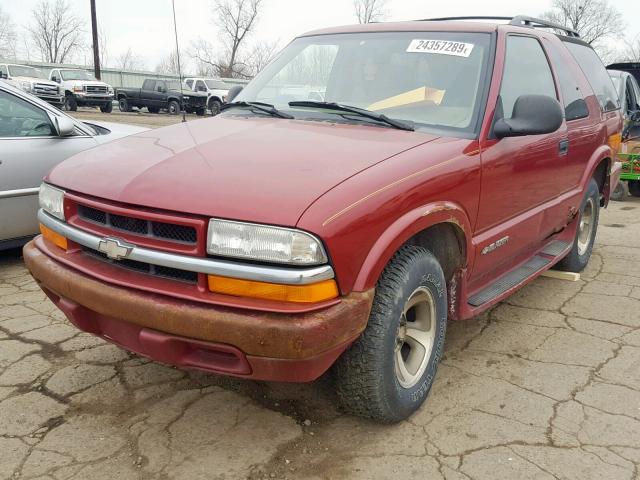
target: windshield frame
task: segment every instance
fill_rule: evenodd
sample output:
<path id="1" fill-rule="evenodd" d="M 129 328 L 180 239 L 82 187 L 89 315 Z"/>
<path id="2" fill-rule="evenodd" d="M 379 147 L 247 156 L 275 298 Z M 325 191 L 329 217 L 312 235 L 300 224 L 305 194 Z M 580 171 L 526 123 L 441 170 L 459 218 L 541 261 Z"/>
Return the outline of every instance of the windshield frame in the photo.
<path id="1" fill-rule="evenodd" d="M 24 65 L 16 65 L 8 64 L 7 66 L 9 75 L 12 77 L 21 77 L 36 78 L 42 80 L 46 80 L 46 78 L 42 72 L 42 71 L 35 67 Z M 40 72 L 40 75 L 23 75 L 19 73 L 14 73 L 15 68 L 21 69 L 25 69 L 33 70 L 36 72 Z"/>
<path id="2" fill-rule="evenodd" d="M 88 72 L 88 71 L 80 69 L 60 69 L 59 72 L 62 80 L 65 81 L 98 81 L 95 77 Z M 82 72 L 88 77 L 86 78 L 65 78 L 65 72 Z"/>
<path id="3" fill-rule="evenodd" d="M 330 36 L 334 37 L 354 35 L 382 35 L 398 33 L 420 36 L 424 36 L 431 33 L 438 34 L 444 33 L 488 35 L 486 60 L 480 71 L 478 79 L 477 98 L 470 116 L 469 125 L 465 128 L 459 128 L 436 124 L 429 124 L 390 115 L 389 118 L 407 123 L 415 127 L 415 131 L 447 136 L 469 139 L 478 139 L 487 109 L 487 103 L 495 65 L 497 38 L 497 31 L 485 32 L 471 30 L 399 30 L 360 32 L 331 32 L 300 36 L 295 39 L 282 49 L 271 63 L 274 64 L 296 41 Z M 300 117 L 301 109 L 293 108 L 285 111 L 296 116 L 297 120 L 320 121 L 328 121 L 338 116 L 326 112 L 316 111 L 312 118 Z M 363 125 L 363 121 L 347 121 L 340 119 L 337 123 L 346 123 L 354 125 Z M 245 88 L 260 81 L 261 74 L 257 75 Z M 238 95 L 237 100 L 254 101 L 254 99 L 243 98 L 244 91 Z M 263 83 L 264 87 L 279 72 L 275 72 Z M 237 110 L 232 113 L 222 112 L 225 114 L 238 116 L 240 114 Z M 264 72 L 270 67 L 268 66 L 262 71 Z"/>

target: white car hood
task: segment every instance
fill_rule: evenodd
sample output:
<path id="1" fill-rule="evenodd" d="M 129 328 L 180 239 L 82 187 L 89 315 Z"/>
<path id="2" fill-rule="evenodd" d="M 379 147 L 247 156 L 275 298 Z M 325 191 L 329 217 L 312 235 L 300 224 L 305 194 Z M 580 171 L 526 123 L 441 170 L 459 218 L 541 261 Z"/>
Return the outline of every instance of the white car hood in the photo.
<path id="1" fill-rule="evenodd" d="M 12 79 L 17 82 L 28 82 L 41 84 L 58 87 L 58 84 L 49 80 L 47 80 L 35 77 L 14 76 Z"/>
<path id="2" fill-rule="evenodd" d="M 92 126 L 96 126 L 104 128 L 110 131 L 110 133 L 95 136 L 94 138 L 99 144 L 103 144 L 124 137 L 150 130 L 149 128 L 133 125 L 119 123 L 96 121 L 91 120 L 81 122 Z"/>

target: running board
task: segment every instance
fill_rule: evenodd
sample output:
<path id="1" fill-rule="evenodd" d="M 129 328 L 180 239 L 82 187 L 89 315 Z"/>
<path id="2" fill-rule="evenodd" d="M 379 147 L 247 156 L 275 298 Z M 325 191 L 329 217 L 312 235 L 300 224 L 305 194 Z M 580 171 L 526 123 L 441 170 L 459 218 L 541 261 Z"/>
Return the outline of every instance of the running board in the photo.
<path id="1" fill-rule="evenodd" d="M 468 302 L 471 306 L 476 307 L 480 306 L 503 294 L 512 288 L 519 284 L 550 263 L 552 259 L 546 258 L 539 255 L 536 255 L 519 267 L 505 274 L 488 287 L 474 295 L 468 298 Z M 549 246 L 545 247 L 545 250 L 551 246 L 555 242 L 551 242 Z M 549 255 L 546 251 L 542 251 L 545 255 Z"/>
<path id="2" fill-rule="evenodd" d="M 570 246 L 569 242 L 559 240 L 555 240 L 548 243 L 540 253 L 548 256 L 555 257 L 559 256 L 562 253 Z"/>

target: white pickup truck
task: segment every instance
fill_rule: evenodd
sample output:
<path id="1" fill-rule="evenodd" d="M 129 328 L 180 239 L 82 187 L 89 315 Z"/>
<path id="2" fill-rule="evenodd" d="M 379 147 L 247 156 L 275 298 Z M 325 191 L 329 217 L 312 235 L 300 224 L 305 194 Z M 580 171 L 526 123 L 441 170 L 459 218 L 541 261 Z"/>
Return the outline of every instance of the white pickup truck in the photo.
<path id="1" fill-rule="evenodd" d="M 41 70 L 31 66 L 4 63 L 6 64 L 0 64 L 0 78 L 13 86 L 38 97 L 58 107 L 62 107 L 64 100 L 64 91 L 54 82 L 47 80 Z"/>
<path id="2" fill-rule="evenodd" d="M 184 78 L 185 87 L 189 89 L 190 91 L 207 93 L 207 107 L 211 112 L 213 116 L 218 114 L 223 103 L 225 103 L 230 86 L 221 80 L 211 78 L 197 77 Z"/>
<path id="3" fill-rule="evenodd" d="M 112 110 L 112 104 L 114 97 L 114 90 L 112 86 L 98 80 L 86 70 L 80 69 L 53 69 L 50 73 L 50 80 L 59 84 L 64 91 L 65 96 L 64 109 L 68 111 L 76 111 L 78 106 L 98 106 L 103 113 L 110 113 Z"/>

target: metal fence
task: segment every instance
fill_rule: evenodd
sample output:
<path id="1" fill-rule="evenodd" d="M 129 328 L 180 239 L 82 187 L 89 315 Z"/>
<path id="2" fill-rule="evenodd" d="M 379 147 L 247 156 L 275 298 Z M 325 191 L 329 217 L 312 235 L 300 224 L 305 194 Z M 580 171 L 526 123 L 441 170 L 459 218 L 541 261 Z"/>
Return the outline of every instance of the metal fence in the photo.
<path id="1" fill-rule="evenodd" d="M 145 71 L 127 71 L 111 68 L 102 68 L 101 73 L 102 81 L 116 88 L 120 87 L 131 88 L 138 88 L 142 86 L 144 79 L 149 78 L 172 80 L 179 80 L 179 76 L 177 75 Z M 69 68 L 86 70 L 93 75 L 93 68 L 85 66 L 69 64 L 55 64 L 42 62 L 9 60 L 4 60 L 0 59 L 0 63 L 5 63 L 25 65 L 36 67 L 40 69 L 47 78 L 51 70 L 55 68 Z M 223 81 L 231 85 L 245 85 L 249 81 L 244 79 L 222 78 Z M 184 74 L 182 78 L 189 77 L 194 77 L 199 75 Z"/>

